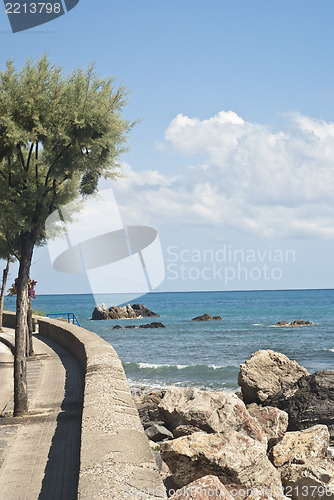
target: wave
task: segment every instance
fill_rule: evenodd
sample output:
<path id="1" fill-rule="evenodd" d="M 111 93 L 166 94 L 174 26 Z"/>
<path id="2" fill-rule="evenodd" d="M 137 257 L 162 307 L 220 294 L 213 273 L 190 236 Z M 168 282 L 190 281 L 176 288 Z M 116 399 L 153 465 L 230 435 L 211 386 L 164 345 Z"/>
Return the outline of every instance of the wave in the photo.
<path id="1" fill-rule="evenodd" d="M 127 369 L 140 369 L 144 370 L 147 369 L 160 370 L 169 369 L 184 370 L 189 369 L 193 370 L 202 369 L 210 369 L 214 370 L 229 369 L 234 369 L 234 366 L 218 366 L 214 364 L 206 365 L 202 364 L 198 365 L 190 364 L 191 365 L 171 364 L 159 364 L 139 362 L 138 363 L 134 362 L 123 362 L 123 366 Z"/>
<path id="2" fill-rule="evenodd" d="M 329 350 L 327 351 L 334 352 L 334 349 L 327 349 Z"/>

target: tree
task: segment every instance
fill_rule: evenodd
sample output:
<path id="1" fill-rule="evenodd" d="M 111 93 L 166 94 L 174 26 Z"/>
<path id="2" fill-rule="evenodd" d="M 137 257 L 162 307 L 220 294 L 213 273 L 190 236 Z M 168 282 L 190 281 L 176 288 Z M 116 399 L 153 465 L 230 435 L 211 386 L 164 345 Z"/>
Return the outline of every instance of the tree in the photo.
<path id="1" fill-rule="evenodd" d="M 34 247 L 44 239 L 45 223 L 48 216 L 63 205 L 84 196 L 95 193 L 100 176 L 115 178 L 115 169 L 120 153 L 124 151 L 127 135 L 133 125 L 122 117 L 122 112 L 127 100 L 127 92 L 123 86 L 115 89 L 113 78 L 99 78 L 91 65 L 86 71 L 79 69 L 66 76 L 62 75 L 62 68 L 51 64 L 45 55 L 34 62 L 29 58 L 21 71 L 17 71 L 12 60 L 7 62 L 5 71 L 0 72 L 0 225 L 9 220 L 15 227 L 15 251 L 19 256 L 19 269 L 17 287 L 14 374 L 14 416 L 22 415 L 28 411 L 27 400 L 25 347 L 28 301 L 28 284 Z"/>
<path id="2" fill-rule="evenodd" d="M 2 317 L 3 319 L 4 300 L 6 288 L 10 265 L 12 258 L 9 251 L 8 247 L 7 242 L 3 235 L 0 232 L 0 260 L 2 259 L 6 261 L 6 264 L 2 274 L 2 281 L 0 295 L 0 332 L 2 331 L 3 323 Z"/>

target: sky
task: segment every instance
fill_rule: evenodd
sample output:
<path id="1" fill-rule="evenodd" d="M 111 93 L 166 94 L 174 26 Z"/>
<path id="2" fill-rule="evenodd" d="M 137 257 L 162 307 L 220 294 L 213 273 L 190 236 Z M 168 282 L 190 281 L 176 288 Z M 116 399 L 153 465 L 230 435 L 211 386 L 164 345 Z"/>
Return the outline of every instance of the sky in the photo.
<path id="1" fill-rule="evenodd" d="M 46 51 L 52 62 L 62 65 L 65 73 L 93 62 L 97 72 L 103 76 L 114 75 L 116 86 L 125 85 L 129 91 L 129 101 L 124 111 L 124 118 L 139 121 L 128 136 L 129 151 L 120 157 L 121 178 L 110 187 L 112 203 L 111 211 L 91 209 L 94 234 L 112 231 L 123 226 L 146 226 L 156 229 L 160 241 L 165 278 L 160 274 L 153 288 L 158 291 L 235 290 L 271 289 L 333 288 L 334 209 L 334 33 L 332 26 L 334 7 L 332 0 L 318 2 L 306 0 L 177 0 L 125 0 L 121 2 L 80 0 L 76 7 L 59 18 L 41 26 L 12 34 L 4 5 L 0 4 L 0 69 L 10 57 L 20 69 L 27 57 L 38 58 Z M 49 255 L 50 245 L 35 251 L 31 275 L 38 281 L 37 293 L 89 293 L 93 284 L 86 274 L 69 274 L 54 270 Z M 112 226 L 110 213 L 119 213 L 120 226 Z M 130 266 L 126 259 L 118 270 L 119 276 Z M 158 245 L 154 251 L 159 266 Z M 12 267 L 11 277 L 15 278 L 16 268 Z"/>

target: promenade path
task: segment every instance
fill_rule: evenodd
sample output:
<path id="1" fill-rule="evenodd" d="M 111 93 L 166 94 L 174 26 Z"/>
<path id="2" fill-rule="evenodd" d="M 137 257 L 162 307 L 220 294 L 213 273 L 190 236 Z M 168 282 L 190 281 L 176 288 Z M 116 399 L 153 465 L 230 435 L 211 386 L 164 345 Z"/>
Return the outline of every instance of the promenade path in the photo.
<path id="1" fill-rule="evenodd" d="M 80 365 L 70 354 L 55 343 L 37 334 L 34 338 L 34 350 L 36 355 L 27 360 L 27 368 L 29 411 L 28 416 L 13 418 L 13 357 L 10 349 L 0 342 L 0 498 L 8 500 L 73 500 L 77 498 L 80 450 L 80 434 L 84 376 Z M 6 327 L 0 336 L 9 345 L 14 345 L 14 331 Z"/>

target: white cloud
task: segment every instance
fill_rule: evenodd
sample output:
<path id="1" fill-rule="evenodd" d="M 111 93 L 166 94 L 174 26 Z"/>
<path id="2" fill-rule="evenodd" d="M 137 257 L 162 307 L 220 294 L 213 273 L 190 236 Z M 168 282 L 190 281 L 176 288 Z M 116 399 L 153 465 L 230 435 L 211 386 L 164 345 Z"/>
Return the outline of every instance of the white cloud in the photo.
<path id="1" fill-rule="evenodd" d="M 218 225 L 227 224 L 238 229 L 261 236 L 276 237 L 334 237 L 334 124 L 295 114 L 288 116 L 283 130 L 273 131 L 268 126 L 247 122 L 232 111 L 223 111 L 205 121 L 179 114 L 172 120 L 165 133 L 163 149 L 187 155 L 187 162 L 193 154 L 193 165 L 184 167 L 176 177 L 153 170 L 137 173 L 128 165 L 124 166 L 125 179 L 119 180 L 115 187 L 116 197 L 123 210 L 127 221 L 154 224 L 198 224 Z"/>

